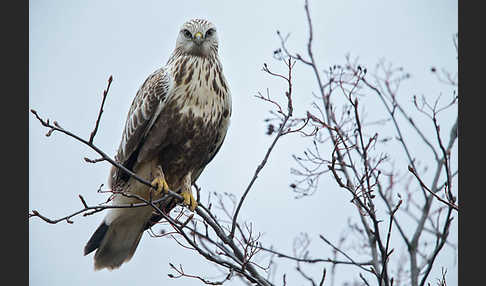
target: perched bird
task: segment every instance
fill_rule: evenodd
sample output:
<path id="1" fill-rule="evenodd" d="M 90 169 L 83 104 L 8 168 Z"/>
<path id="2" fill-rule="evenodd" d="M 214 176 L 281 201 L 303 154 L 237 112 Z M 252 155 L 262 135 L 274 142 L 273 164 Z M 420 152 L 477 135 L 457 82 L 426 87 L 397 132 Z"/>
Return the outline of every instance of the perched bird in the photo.
<path id="1" fill-rule="evenodd" d="M 205 167 L 214 157 L 222 145 L 229 125 L 232 109 L 230 92 L 218 54 L 218 38 L 215 26 L 207 20 L 193 19 L 183 24 L 179 32 L 175 48 L 166 65 L 149 75 L 138 91 L 129 110 L 118 151 L 115 160 L 142 178 L 151 182 L 158 189 L 150 195 L 151 188 L 139 182 L 122 170 L 113 166 L 108 179 L 110 188 L 115 191 L 120 191 L 155 200 L 162 197 L 169 189 L 180 193 L 184 199 L 183 203 L 192 211 L 198 206 L 192 194 L 191 186 L 198 178 Z M 114 208 L 109 211 L 84 248 L 85 255 L 97 250 L 94 256 L 94 270 L 106 268 L 114 269 L 132 258 L 144 231 L 160 219 L 150 206 L 134 208 Z M 112 205 L 123 205 L 141 202 L 135 198 L 114 194 Z M 167 214 L 178 202 L 174 198 L 159 206 Z"/>

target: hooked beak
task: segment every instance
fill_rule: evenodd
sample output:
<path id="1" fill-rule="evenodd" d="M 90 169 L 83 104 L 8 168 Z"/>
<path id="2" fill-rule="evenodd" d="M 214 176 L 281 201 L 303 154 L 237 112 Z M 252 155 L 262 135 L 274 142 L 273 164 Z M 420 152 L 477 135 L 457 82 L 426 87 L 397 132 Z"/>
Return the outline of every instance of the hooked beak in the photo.
<path id="1" fill-rule="evenodd" d="M 194 34 L 193 38 L 196 44 L 200 45 L 204 39 L 203 40 L 203 36 L 201 32 L 196 32 L 198 33 Z"/>

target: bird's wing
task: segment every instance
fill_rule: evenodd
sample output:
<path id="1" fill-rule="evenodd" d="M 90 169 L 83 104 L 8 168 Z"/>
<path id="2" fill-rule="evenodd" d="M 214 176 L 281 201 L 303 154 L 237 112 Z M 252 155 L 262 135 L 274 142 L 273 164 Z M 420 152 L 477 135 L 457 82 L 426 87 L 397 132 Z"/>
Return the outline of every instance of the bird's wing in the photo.
<path id="1" fill-rule="evenodd" d="M 128 113 L 119 148 L 117 154 L 116 159 L 126 167 L 131 169 L 136 160 L 136 154 L 140 148 L 164 105 L 169 94 L 170 82 L 169 75 L 165 67 L 157 70 L 148 77 L 138 91 L 132 103 Z"/>

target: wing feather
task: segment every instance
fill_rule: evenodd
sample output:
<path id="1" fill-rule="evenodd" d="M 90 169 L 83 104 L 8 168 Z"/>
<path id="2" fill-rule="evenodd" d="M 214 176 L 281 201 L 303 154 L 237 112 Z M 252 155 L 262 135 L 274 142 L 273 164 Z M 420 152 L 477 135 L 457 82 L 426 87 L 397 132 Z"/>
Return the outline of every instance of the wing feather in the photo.
<path id="1" fill-rule="evenodd" d="M 139 150 L 145 139 L 155 120 L 158 116 L 164 105 L 169 92 L 170 80 L 169 75 L 165 67 L 157 70 L 148 77 L 138 91 L 130 107 L 127 117 L 119 148 L 116 156 L 117 160 L 127 167 L 131 168 L 130 164 L 133 164 L 131 157 Z"/>

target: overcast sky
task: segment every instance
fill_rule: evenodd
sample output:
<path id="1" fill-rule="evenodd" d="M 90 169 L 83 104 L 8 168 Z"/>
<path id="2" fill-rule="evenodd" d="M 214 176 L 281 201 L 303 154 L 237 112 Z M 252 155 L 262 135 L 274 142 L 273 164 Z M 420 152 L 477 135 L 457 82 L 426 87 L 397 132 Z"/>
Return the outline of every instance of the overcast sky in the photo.
<path id="1" fill-rule="evenodd" d="M 116 153 L 129 106 L 136 92 L 147 76 L 166 62 L 173 49 L 180 25 L 190 18 L 201 17 L 212 21 L 218 28 L 222 64 L 232 92 L 233 102 L 232 123 L 220 152 L 197 181 L 204 191 L 230 192 L 240 197 L 273 138 L 265 135 L 269 106 L 253 96 L 268 89 L 276 97 L 282 94 L 285 84 L 260 71 L 264 62 L 276 70 L 285 68 L 272 57 L 274 49 L 280 48 L 276 30 L 290 34 L 289 47 L 304 54 L 308 30 L 302 0 L 284 1 L 168 1 L 84 1 L 38 0 L 29 2 L 29 106 L 64 127 L 87 138 L 94 126 L 103 90 L 110 75 L 114 77 L 95 143 L 110 155 Z M 445 68 L 453 73 L 457 72 L 457 58 L 452 39 L 457 30 L 457 1 L 447 0 L 415 1 L 309 1 L 314 25 L 314 49 L 316 58 L 323 69 L 334 64 L 343 64 L 348 52 L 371 70 L 381 58 L 409 71 L 411 77 L 400 89 L 406 103 L 415 93 L 433 99 L 440 94 L 450 97 L 450 89 L 438 83 L 430 72 L 430 67 Z M 29 279 L 31 285 L 156 285 L 201 285 L 197 280 L 168 278 L 169 263 L 182 264 L 187 272 L 217 278 L 220 272 L 206 261 L 167 238 L 155 239 L 145 233 L 133 258 L 118 270 L 94 272 L 92 255 L 83 256 L 83 247 L 103 218 L 104 212 L 90 217 L 76 217 L 73 224 L 49 225 L 36 218 L 29 220 Z M 313 196 L 297 200 L 288 185 L 294 180 L 289 169 L 296 166 L 290 154 L 302 152 L 309 140 L 295 136 L 286 136 L 280 141 L 244 205 L 241 218 L 253 221 L 255 229 L 263 233 L 262 243 L 271 243 L 278 249 L 291 253 L 293 238 L 301 232 L 308 232 L 312 239 L 313 255 L 326 258 L 331 251 L 317 239 L 319 233 L 336 242 L 350 217 L 357 215 L 346 194 L 334 183 L 323 184 Z M 106 197 L 95 192 L 99 186 L 106 183 L 110 167 L 108 163 L 86 164 L 84 157 L 97 158 L 96 154 L 72 139 L 57 133 L 47 138 L 46 131 L 29 113 L 29 209 L 36 209 L 50 217 L 61 217 L 81 208 L 78 194 L 82 194 L 89 204 L 101 203 Z M 302 114 L 309 108 L 316 86 L 310 70 L 299 64 L 295 69 L 294 96 L 296 112 Z M 429 279 L 434 284 L 442 266 L 447 268 L 448 286 L 457 285 L 457 260 L 451 247 L 444 248 Z M 337 283 L 357 279 L 357 270 L 343 266 Z M 425 151 L 419 141 L 411 142 L 413 152 L 419 159 Z M 442 118 L 446 127 L 457 117 L 453 111 Z M 451 242 L 457 242 L 457 219 L 451 231 Z M 237 278 L 227 285 L 243 285 Z M 288 276 L 288 282 L 298 281 L 298 276 Z M 406 249 L 398 249 L 394 255 L 406 254 Z M 398 162 L 399 168 L 406 168 L 407 162 Z"/>

